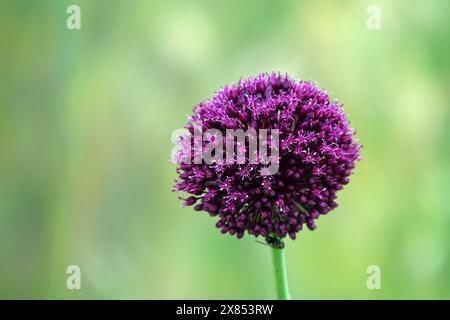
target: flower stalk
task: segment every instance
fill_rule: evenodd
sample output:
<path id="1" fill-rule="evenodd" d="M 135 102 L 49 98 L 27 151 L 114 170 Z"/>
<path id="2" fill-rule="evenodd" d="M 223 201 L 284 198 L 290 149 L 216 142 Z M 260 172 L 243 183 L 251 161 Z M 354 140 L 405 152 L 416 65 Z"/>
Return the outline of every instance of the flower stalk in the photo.
<path id="1" fill-rule="evenodd" d="M 278 300 L 289 300 L 290 298 L 288 287 L 288 284 L 285 259 L 284 249 L 272 247 L 273 262 L 274 268 L 275 277 L 277 293 Z"/>

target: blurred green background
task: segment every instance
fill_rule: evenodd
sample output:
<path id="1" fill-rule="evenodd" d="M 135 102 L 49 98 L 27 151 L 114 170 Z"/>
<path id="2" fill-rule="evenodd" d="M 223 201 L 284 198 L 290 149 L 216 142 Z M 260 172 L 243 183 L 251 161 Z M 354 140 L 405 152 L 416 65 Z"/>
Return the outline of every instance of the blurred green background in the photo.
<path id="1" fill-rule="evenodd" d="M 449 1 L 238 1 L 118 1 L 102 0 L 0 1 L 0 298 L 124 299 L 211 298 L 275 298 L 270 249 L 247 236 L 242 240 L 223 235 L 214 227 L 215 218 L 180 207 L 181 203 L 171 191 L 176 174 L 170 159 L 172 130 L 183 126 L 194 105 L 225 84 L 265 71 L 289 72 L 295 78 L 316 80 L 342 103 L 365 148 L 350 185 L 338 194 L 339 208 L 319 220 L 316 232 L 303 231 L 296 241 L 287 240 L 287 264 L 292 297 L 302 299 L 358 298 L 367 299 L 450 298 L 450 139 L 449 90 L 450 70 Z M 82 274 L 82 290 L 66 290 L 67 265 L 80 265 Z M 66 29 L 67 8 L 71 3 L 81 6 L 81 30 Z M 374 3 L 381 8 L 381 30 L 367 29 L 367 7 Z M 381 290 L 367 290 L 367 266 L 378 265 L 381 269 Z"/>

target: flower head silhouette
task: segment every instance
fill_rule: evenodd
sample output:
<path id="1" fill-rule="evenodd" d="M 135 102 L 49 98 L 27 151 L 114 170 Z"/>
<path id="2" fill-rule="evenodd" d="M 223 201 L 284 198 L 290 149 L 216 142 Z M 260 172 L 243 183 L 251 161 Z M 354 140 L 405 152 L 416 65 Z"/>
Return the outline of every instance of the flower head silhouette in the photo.
<path id="1" fill-rule="evenodd" d="M 228 233 L 241 238 L 245 232 L 254 235 L 296 238 L 296 234 L 305 226 L 311 230 L 316 229 L 315 220 L 337 207 L 336 193 L 346 185 L 359 156 L 360 145 L 353 138 L 354 130 L 350 127 L 342 108 L 338 102 L 330 100 L 329 95 L 315 84 L 307 81 L 295 81 L 287 75 L 272 73 L 242 80 L 234 85 L 224 87 L 211 98 L 198 104 L 186 127 L 193 134 L 198 126 L 202 132 L 214 128 L 225 135 L 227 129 L 260 129 L 277 130 L 279 135 L 278 158 L 279 169 L 276 173 L 268 175 L 261 170 L 263 164 L 241 163 L 221 161 L 210 163 L 179 163 L 177 170 L 180 179 L 176 182 L 174 190 L 192 194 L 184 199 L 184 205 L 193 206 L 196 211 L 205 211 L 218 218 L 216 225 L 222 233 Z M 191 141 L 185 142 L 183 148 L 193 146 Z"/>

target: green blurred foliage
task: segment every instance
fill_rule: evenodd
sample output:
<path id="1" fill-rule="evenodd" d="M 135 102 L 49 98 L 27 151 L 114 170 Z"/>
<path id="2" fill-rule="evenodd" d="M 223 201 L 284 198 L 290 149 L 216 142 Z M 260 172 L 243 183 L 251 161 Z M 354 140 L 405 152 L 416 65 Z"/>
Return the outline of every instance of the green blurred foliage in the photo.
<path id="1" fill-rule="evenodd" d="M 0 3 L 0 298 L 134 298 L 138 299 L 191 298 L 275 298 L 270 251 L 247 236 L 242 240 L 222 235 L 214 228 L 215 220 L 189 208 L 181 209 L 177 195 L 171 192 L 176 167 L 169 162 L 172 146 L 170 140 L 172 130 L 182 127 L 195 104 L 211 96 L 221 86 L 261 72 L 280 71 L 302 79 L 314 79 L 343 104 L 365 149 L 350 184 L 338 195 L 339 208 L 320 220 L 316 232 L 303 231 L 296 241 L 287 241 L 287 261 L 292 297 L 301 299 L 326 298 L 396 299 L 417 298 L 450 298 L 450 144 L 449 87 L 450 73 L 449 1 L 260 1 L 167 1 L 9 0 Z M 78 264 L 82 271 L 82 290 L 66 290 L 67 265 Z M 67 30 L 66 24 L 68 4 L 79 4 L 82 14 L 82 30 Z M 367 266 L 374 264 L 381 266 L 382 290 L 367 290 Z M 366 26 L 368 5 L 377 4 L 382 9 L 381 30 L 369 30 Z"/>

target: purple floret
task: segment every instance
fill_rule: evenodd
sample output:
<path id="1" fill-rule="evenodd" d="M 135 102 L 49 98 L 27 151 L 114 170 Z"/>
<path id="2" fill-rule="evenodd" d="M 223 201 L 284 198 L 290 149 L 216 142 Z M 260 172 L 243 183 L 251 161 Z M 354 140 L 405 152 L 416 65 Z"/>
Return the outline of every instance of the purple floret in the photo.
<path id="1" fill-rule="evenodd" d="M 311 230 L 316 229 L 315 220 L 337 207 L 336 193 L 346 185 L 359 157 L 360 145 L 353 139 L 354 131 L 349 125 L 341 105 L 335 101 L 330 100 L 328 94 L 311 82 L 293 80 L 286 75 L 272 73 L 241 80 L 237 84 L 223 88 L 212 98 L 197 105 L 186 127 L 192 134 L 195 127 L 201 127 L 202 132 L 212 128 L 221 130 L 225 136 L 225 129 L 279 129 L 279 171 L 272 175 L 263 175 L 260 170 L 263 164 L 211 163 L 196 164 L 192 163 L 179 164 L 177 170 L 180 178 L 173 189 L 191 194 L 184 200 L 184 205 L 193 206 L 196 211 L 205 211 L 218 218 L 216 225 L 223 233 L 236 234 L 239 239 L 247 232 L 252 235 L 265 237 L 272 235 L 283 238 L 289 235 L 293 240 L 305 224 Z"/>

